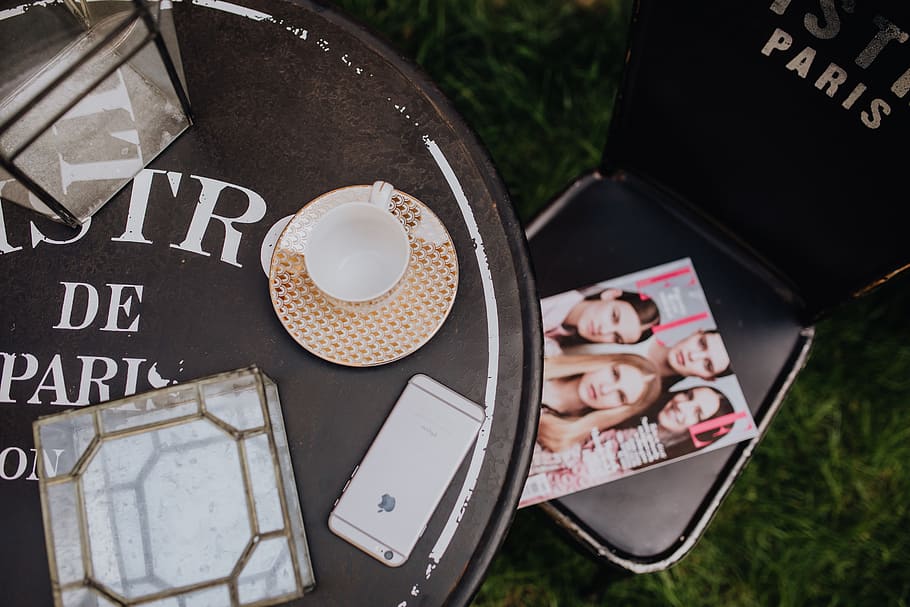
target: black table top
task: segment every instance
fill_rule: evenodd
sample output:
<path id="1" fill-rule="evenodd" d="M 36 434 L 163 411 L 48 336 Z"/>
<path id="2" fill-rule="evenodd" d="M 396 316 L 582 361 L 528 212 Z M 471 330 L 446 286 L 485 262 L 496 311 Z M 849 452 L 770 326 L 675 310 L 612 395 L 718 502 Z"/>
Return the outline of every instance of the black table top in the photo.
<path id="1" fill-rule="evenodd" d="M 0 428 L 0 584 L 6 605 L 50 606 L 51 598 L 31 439 L 31 423 L 36 417 L 254 363 L 278 382 L 317 583 L 317 589 L 292 605 L 425 605 L 469 603 L 508 527 L 524 481 L 536 426 L 541 362 L 538 306 L 522 231 L 502 184 L 480 145 L 436 87 L 407 61 L 339 13 L 316 5 L 271 0 L 199 1 L 175 3 L 174 14 L 196 123 L 78 232 L 3 201 L 0 205 Z M 444 223 L 455 243 L 460 271 L 459 291 L 448 321 L 422 349 L 397 362 L 364 370 L 334 365 L 305 352 L 284 330 L 272 310 L 263 263 L 285 219 L 314 197 L 341 186 L 373 183 L 377 178 L 388 181 L 425 202 Z M 390 570 L 329 532 L 328 512 L 410 376 L 424 372 L 486 407 L 489 419 L 407 564 Z M 77 295 L 70 320 L 85 316 L 84 294 L 98 293 L 98 311 L 83 329 L 67 329 L 62 319 L 67 288 Z M 134 303 L 110 324 L 111 296 L 118 293 Z M 15 27 L 20 11 L 0 11 L 0 29 Z"/>

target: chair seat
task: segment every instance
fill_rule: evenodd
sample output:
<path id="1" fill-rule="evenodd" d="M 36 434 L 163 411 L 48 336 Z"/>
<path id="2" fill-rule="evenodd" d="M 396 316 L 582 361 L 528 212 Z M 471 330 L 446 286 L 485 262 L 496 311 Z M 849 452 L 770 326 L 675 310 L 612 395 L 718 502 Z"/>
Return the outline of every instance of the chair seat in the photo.
<path id="1" fill-rule="evenodd" d="M 767 269 L 755 255 L 703 219 L 680 200 L 626 173 L 606 176 L 594 172 L 579 179 L 549 205 L 528 225 L 529 244 L 541 298 L 687 257 L 691 259 L 742 388 L 760 432 L 757 438 L 680 461 L 673 462 L 545 503 L 544 509 L 595 553 L 625 569 L 639 573 L 663 569 L 680 559 L 695 543 L 768 426 L 780 402 L 804 362 L 814 333 L 802 301 L 782 278 Z"/>

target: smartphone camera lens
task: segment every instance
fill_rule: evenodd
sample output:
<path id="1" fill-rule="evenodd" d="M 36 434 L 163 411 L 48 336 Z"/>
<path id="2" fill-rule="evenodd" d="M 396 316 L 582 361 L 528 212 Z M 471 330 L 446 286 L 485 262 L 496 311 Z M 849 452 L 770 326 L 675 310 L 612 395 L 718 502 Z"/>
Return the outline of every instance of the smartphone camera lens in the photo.
<path id="1" fill-rule="evenodd" d="M 383 557 L 387 560 L 392 560 L 394 556 L 394 554 L 391 550 L 386 550 L 388 551 L 385 551 Z"/>

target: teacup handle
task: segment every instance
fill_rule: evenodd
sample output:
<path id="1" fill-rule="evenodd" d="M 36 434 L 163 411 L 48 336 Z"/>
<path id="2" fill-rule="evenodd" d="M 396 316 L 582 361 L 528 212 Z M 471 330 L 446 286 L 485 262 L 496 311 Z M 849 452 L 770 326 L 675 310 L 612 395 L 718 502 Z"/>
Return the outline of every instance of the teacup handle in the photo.
<path id="1" fill-rule="evenodd" d="M 389 210 L 389 207 L 394 190 L 394 186 L 390 183 L 379 180 L 373 183 L 370 194 L 369 202 L 385 210 Z"/>

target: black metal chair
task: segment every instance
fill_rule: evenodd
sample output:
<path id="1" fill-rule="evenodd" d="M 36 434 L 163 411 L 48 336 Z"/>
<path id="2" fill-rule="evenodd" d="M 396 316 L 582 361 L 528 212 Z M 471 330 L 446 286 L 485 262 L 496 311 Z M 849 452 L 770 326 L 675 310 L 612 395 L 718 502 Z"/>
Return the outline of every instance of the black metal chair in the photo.
<path id="1" fill-rule="evenodd" d="M 731 6 L 725 2 L 671 3 L 640 0 L 635 11 L 624 78 L 602 164 L 573 183 L 530 223 L 527 230 L 541 297 L 686 257 L 691 257 L 761 434 L 754 439 L 547 502 L 542 507 L 589 549 L 624 570 L 641 573 L 663 569 L 678 561 L 695 544 L 759 442 L 811 349 L 814 324 L 835 306 L 864 293 L 904 268 L 910 259 L 901 191 L 904 156 L 897 151 L 910 129 L 910 5 L 895 1 L 852 3 L 771 1 Z"/>

